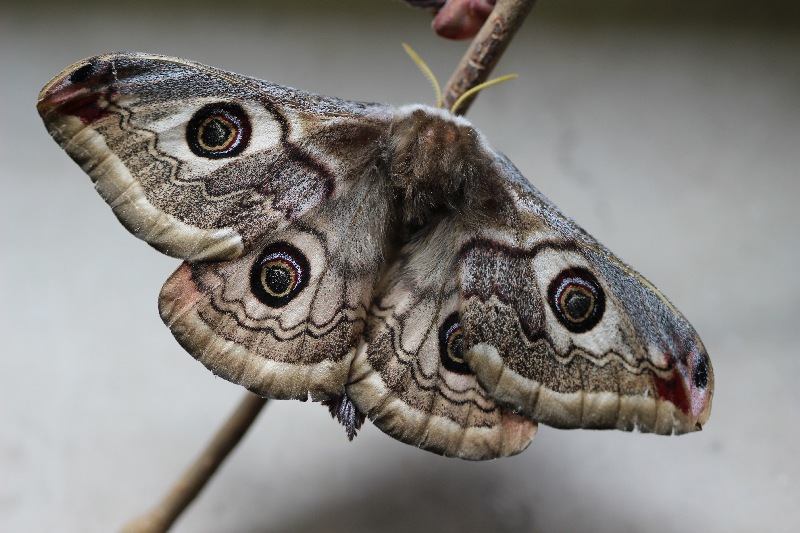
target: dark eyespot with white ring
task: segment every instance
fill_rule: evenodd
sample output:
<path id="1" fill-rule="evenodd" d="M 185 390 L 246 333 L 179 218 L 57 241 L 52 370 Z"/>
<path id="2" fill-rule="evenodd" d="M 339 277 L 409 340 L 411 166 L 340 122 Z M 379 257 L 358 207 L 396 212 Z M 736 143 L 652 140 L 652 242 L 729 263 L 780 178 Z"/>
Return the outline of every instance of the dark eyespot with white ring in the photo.
<path id="1" fill-rule="evenodd" d="M 187 127 L 186 136 L 187 143 L 192 152 L 199 156 L 212 159 L 231 157 L 238 155 L 247 147 L 251 134 L 251 126 L 249 118 L 241 106 L 231 103 L 213 103 L 204 106 L 194 114 Z"/>
<path id="2" fill-rule="evenodd" d="M 443 365 L 447 370 L 460 374 L 472 374 L 463 357 L 463 337 L 458 314 L 453 312 L 444 322 L 440 328 L 439 333 L 439 340 L 440 358 Z"/>
<path id="3" fill-rule="evenodd" d="M 299 294 L 307 285 L 310 275 L 309 261 L 297 248 L 286 242 L 276 242 L 266 247 L 253 265 L 250 278 L 252 292 L 261 302 L 270 307 L 277 308 L 285 306 Z"/>
<path id="4" fill-rule="evenodd" d="M 581 333 L 589 331 L 597 325 L 602 317 L 605 309 L 605 295 L 598 281 L 588 270 L 578 267 L 563 270 L 551 283 L 548 290 L 548 302 L 558 320 L 570 331 L 574 333 Z"/>

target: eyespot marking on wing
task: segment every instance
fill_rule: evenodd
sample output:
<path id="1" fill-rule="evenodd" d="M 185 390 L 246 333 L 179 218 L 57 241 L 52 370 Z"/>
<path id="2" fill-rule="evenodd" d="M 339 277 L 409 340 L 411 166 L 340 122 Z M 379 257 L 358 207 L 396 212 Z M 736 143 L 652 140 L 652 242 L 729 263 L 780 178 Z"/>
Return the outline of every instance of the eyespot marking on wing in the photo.
<path id="1" fill-rule="evenodd" d="M 310 266 L 308 260 L 303 253 L 295 247 L 285 242 L 276 242 L 266 247 L 253 265 L 250 278 L 252 292 L 261 302 L 270 307 L 277 308 L 285 306 L 292 300 L 307 286 L 310 275 Z"/>
<path id="2" fill-rule="evenodd" d="M 439 343 L 440 359 L 443 365 L 446 369 L 458 374 L 470 374 L 472 373 L 464 359 L 463 352 L 463 336 L 458 314 L 454 313 L 446 318 L 439 330 Z"/>
<path id="3" fill-rule="evenodd" d="M 548 302 L 559 322 L 570 331 L 574 333 L 583 333 L 592 329 L 602 318 L 605 308 L 605 297 L 603 289 L 593 274 L 584 268 L 577 267 L 563 270 L 550 284 L 548 290 Z"/>
<path id="4" fill-rule="evenodd" d="M 241 153 L 249 143 L 252 129 L 249 117 L 242 107 L 235 103 L 209 103 L 197 111 L 189 122 L 186 131 L 186 141 L 192 152 L 201 157 L 213 159 L 232 157 Z"/>

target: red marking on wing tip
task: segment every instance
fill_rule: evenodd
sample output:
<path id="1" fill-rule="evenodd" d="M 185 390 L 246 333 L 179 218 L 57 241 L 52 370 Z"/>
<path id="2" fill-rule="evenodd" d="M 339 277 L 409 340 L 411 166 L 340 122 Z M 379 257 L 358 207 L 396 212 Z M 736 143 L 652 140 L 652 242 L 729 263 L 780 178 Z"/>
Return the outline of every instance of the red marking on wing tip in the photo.
<path id="1" fill-rule="evenodd" d="M 692 406 L 682 379 L 676 371 L 669 379 L 665 379 L 656 377 L 654 380 L 657 392 L 659 398 L 671 402 L 677 408 L 688 416 L 692 416 Z"/>
<path id="2" fill-rule="evenodd" d="M 89 125 L 110 114 L 107 110 L 107 98 L 110 90 L 93 90 L 85 83 L 72 83 L 65 79 L 51 88 L 38 105 L 41 113 L 49 113 L 54 111 L 63 115 L 73 115 L 80 119 L 84 124 Z"/>
<path id="3" fill-rule="evenodd" d="M 102 93 L 90 93 L 84 96 L 67 101 L 59 108 L 60 112 L 78 117 L 84 124 L 89 125 L 111 114 L 107 110 L 107 106 L 100 103 L 102 97 Z"/>

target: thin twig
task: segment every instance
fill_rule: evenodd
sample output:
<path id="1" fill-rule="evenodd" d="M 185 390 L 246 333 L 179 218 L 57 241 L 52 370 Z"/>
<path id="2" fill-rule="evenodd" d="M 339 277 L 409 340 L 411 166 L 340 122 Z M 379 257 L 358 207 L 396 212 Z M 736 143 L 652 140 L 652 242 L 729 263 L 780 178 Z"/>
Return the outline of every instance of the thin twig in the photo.
<path id="1" fill-rule="evenodd" d="M 217 469 L 247 431 L 265 404 L 267 400 L 248 392 L 234 412 L 220 429 L 204 451 L 188 469 L 162 500 L 151 511 L 128 523 L 123 529 L 123 533 L 165 533 L 204 487 Z M 467 52 L 445 88 L 444 107 L 448 110 L 460 96 L 473 87 L 485 81 L 532 7 L 535 0 L 499 0 L 486 22 L 471 44 Z M 474 97 L 460 105 L 459 114 L 465 114 Z"/>
<path id="2" fill-rule="evenodd" d="M 487 80 L 492 70 L 497 63 L 516 32 L 520 27 L 533 6 L 535 0 L 497 0 L 497 3 L 476 37 L 474 38 L 456 70 L 445 87 L 442 106 L 446 109 L 450 109 L 459 97 L 471 88 Z M 475 96 L 460 105 L 457 113 L 462 115 L 466 113 Z"/>
<path id="3" fill-rule="evenodd" d="M 151 511 L 133 520 L 123 527 L 123 533 L 154 533 L 167 531 L 185 509 L 199 493 L 217 469 L 247 431 L 268 400 L 248 392 L 202 453 L 164 497 Z"/>

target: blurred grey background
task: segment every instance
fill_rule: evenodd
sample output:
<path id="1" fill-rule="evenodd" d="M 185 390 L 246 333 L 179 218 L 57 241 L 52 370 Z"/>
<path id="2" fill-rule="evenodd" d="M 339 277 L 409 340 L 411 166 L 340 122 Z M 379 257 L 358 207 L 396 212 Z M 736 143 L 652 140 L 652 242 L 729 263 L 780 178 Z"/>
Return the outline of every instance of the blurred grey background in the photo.
<path id="1" fill-rule="evenodd" d="M 800 20 L 792 2 L 680 1 L 653 2 L 540 0 L 495 73 L 518 73 L 521 78 L 484 92 L 469 117 L 548 197 L 661 288 L 695 325 L 711 354 L 718 384 L 712 416 L 703 432 L 678 438 L 543 428 L 529 449 L 516 457 L 481 464 L 446 459 L 400 444 L 368 425 L 352 444 L 320 405 L 273 401 L 239 448 L 175 529 L 183 532 L 332 531 L 796 531 L 800 529 L 800 386 L 800 283 L 798 279 L 800 214 Z M 38 91 L 52 76 L 80 58 L 114 50 L 138 50 L 178 56 L 319 93 L 396 104 L 433 101 L 432 90 L 399 46 L 409 42 L 445 82 L 467 44 L 442 41 L 429 31 L 429 17 L 394 0 L 259 2 L 33 2 L 0 3 L 0 531 L 112 531 L 155 501 L 201 448 L 243 394 L 239 388 L 214 377 L 182 351 L 158 317 L 155 302 L 161 284 L 178 264 L 127 234 L 93 190 L 89 180 L 49 138 L 34 109 Z"/>

